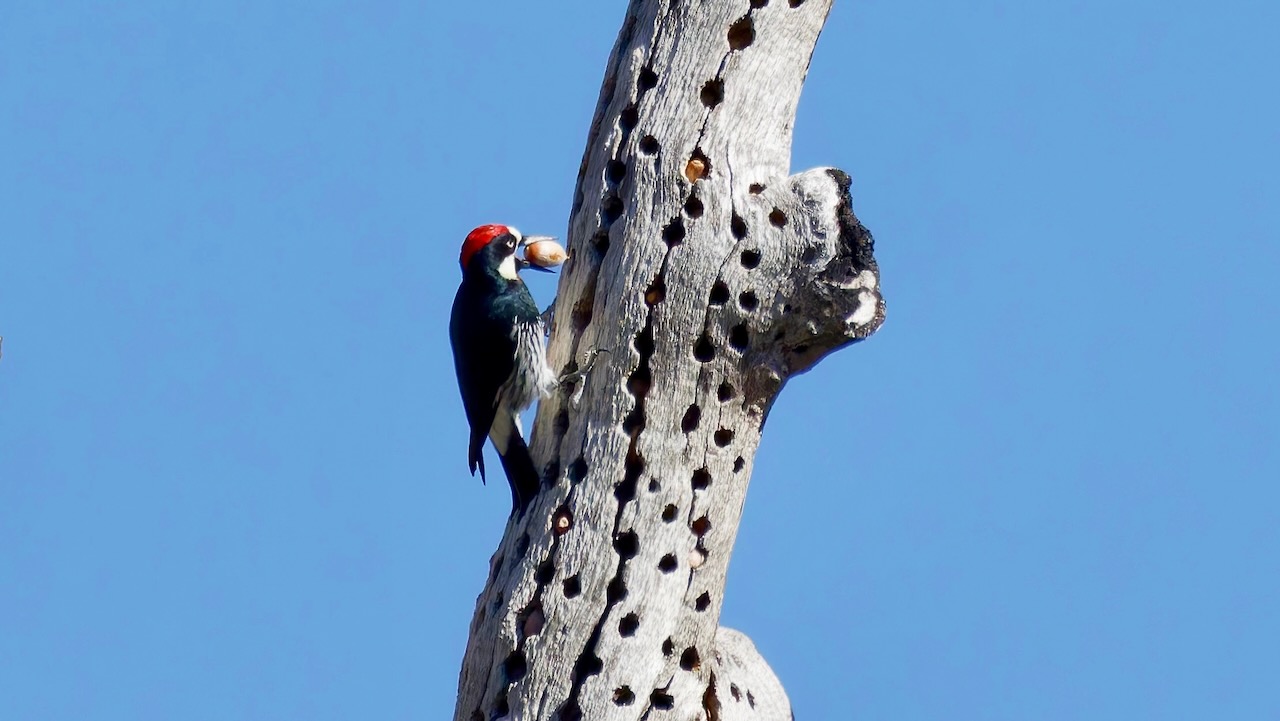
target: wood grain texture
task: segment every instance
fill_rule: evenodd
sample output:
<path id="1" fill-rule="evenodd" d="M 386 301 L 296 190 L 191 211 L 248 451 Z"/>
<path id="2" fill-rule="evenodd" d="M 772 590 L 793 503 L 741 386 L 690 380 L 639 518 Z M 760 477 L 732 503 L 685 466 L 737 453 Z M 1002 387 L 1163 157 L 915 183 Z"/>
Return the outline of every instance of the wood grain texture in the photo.
<path id="1" fill-rule="evenodd" d="M 571 258 L 562 271 L 548 355 L 553 369 L 571 372 L 589 349 L 605 349 L 580 388 L 566 388 L 541 404 L 532 434 L 532 455 L 544 470 L 544 489 L 525 516 L 509 522 L 477 605 L 460 677 L 455 720 L 790 719 L 790 707 L 782 687 L 745 635 L 718 627 L 725 577 L 764 420 L 787 379 L 810 368 L 826 354 L 872 334 L 885 318 L 871 236 L 852 213 L 848 175 L 830 168 L 789 175 L 792 124 L 808 64 L 832 0 L 633 0 L 608 65 L 573 204 L 568 237 Z"/>

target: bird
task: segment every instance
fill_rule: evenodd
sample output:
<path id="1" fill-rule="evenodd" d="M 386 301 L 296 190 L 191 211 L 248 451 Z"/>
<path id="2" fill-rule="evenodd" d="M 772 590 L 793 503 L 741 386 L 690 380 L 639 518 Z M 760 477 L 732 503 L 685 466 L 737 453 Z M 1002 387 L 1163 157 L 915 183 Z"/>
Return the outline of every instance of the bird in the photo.
<path id="1" fill-rule="evenodd" d="M 551 272 L 520 257 L 516 251 L 535 242 L 553 240 L 548 236 L 525 236 L 512 226 L 490 223 L 473 229 L 463 242 L 460 255 L 462 278 L 452 306 L 449 334 L 459 388 L 469 426 L 468 464 L 473 478 L 477 470 L 485 482 L 483 448 L 486 436 L 498 453 L 512 492 L 512 515 L 523 514 L 541 487 L 541 478 L 533 462 L 521 428 L 519 413 L 553 392 L 559 382 L 546 360 L 544 320 L 518 271 L 528 268 Z"/>

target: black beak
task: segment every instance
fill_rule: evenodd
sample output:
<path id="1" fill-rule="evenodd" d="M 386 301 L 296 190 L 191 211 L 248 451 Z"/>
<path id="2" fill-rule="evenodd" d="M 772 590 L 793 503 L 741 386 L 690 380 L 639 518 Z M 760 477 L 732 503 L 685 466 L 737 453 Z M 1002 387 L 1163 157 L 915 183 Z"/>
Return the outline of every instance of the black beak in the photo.
<path id="1" fill-rule="evenodd" d="M 548 273 L 554 274 L 554 270 L 537 265 L 521 258 L 519 260 L 520 269 L 528 269 Z"/>
<path id="2" fill-rule="evenodd" d="M 554 274 L 554 270 L 534 264 L 518 256 L 519 266 L 520 270 L 529 269 Z M 536 242 L 546 240 L 555 240 L 550 236 L 525 236 L 519 245 L 523 247 Z"/>

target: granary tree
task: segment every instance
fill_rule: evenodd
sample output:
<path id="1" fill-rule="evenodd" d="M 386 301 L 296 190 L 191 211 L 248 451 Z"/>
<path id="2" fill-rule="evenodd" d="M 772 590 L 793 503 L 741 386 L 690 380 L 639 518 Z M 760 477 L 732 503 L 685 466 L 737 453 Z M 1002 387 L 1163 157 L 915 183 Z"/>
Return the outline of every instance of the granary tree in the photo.
<path id="1" fill-rule="evenodd" d="M 544 485 L 528 511 L 508 522 L 474 613 L 459 682 L 455 720 L 791 719 L 789 702 L 781 684 L 744 634 L 718 626 L 726 574 L 764 420 L 787 380 L 835 350 L 871 335 L 885 318 L 871 236 L 853 213 L 848 175 L 831 167 L 790 174 L 791 128 L 809 61 L 833 0 L 631 0 L 607 67 L 572 203 L 568 241 L 571 258 L 561 272 L 547 356 L 556 372 L 573 372 L 599 349 L 587 375 L 540 403 L 530 445 Z"/>

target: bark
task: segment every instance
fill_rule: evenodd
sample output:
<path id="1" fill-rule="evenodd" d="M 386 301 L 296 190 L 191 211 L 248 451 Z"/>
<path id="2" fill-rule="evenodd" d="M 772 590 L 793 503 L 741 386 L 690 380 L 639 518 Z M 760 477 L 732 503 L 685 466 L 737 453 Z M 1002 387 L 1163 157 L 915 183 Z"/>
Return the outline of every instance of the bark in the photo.
<path id="1" fill-rule="evenodd" d="M 605 349 L 583 382 L 541 403 L 533 430 L 532 455 L 545 471 L 543 490 L 526 515 L 509 522 L 476 607 L 460 678 L 455 720 L 790 719 L 790 707 L 781 685 L 745 635 L 718 626 L 727 568 L 761 431 L 770 407 L 788 378 L 810 368 L 826 354 L 872 334 L 885 318 L 871 236 L 852 213 L 848 175 L 830 168 L 789 175 L 792 125 L 807 66 L 832 0 L 632 0 L 608 65 L 573 204 L 568 237 L 571 259 L 562 271 L 548 356 L 554 369 L 572 372 L 589 349 Z"/>

